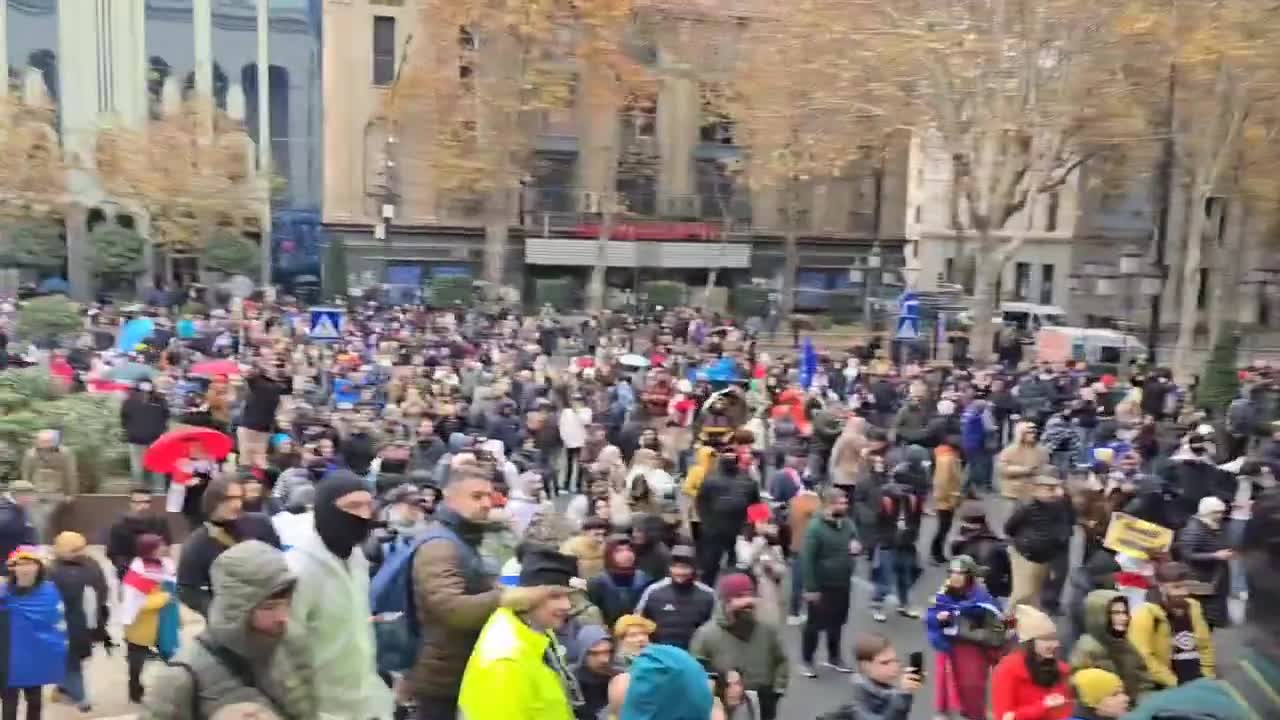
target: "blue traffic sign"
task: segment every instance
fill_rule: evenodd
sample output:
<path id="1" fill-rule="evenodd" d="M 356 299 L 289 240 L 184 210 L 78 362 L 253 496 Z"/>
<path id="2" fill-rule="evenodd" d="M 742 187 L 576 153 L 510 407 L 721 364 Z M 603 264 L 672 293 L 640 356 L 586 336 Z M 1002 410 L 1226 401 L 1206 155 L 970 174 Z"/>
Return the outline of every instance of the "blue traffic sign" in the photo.
<path id="1" fill-rule="evenodd" d="M 914 340 L 920 338 L 920 302 L 915 292 L 904 292 L 899 299 L 899 313 L 895 337 L 899 340 Z"/>
<path id="2" fill-rule="evenodd" d="M 345 320 L 345 310 L 336 308 L 316 307 L 310 309 L 309 337 L 313 340 L 324 341 L 335 341 L 341 339 Z"/>

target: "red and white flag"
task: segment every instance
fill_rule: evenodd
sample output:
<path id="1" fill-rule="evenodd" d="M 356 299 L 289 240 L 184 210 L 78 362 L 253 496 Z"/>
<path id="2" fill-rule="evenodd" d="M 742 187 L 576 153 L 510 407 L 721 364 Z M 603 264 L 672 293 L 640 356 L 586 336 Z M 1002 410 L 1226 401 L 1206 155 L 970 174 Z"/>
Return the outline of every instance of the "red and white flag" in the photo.
<path id="1" fill-rule="evenodd" d="M 131 563 L 122 581 L 121 588 L 122 595 L 120 609 L 120 620 L 123 626 L 129 626 L 135 621 L 142 610 L 149 594 L 159 587 L 166 578 L 173 578 L 172 561 L 166 558 L 157 563 L 146 563 L 140 558 L 135 558 Z"/>

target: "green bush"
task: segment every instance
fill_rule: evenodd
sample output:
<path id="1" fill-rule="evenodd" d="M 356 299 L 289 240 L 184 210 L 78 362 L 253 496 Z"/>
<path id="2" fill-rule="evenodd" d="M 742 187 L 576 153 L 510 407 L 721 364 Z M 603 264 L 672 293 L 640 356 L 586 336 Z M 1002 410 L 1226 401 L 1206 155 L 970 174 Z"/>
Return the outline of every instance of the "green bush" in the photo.
<path id="1" fill-rule="evenodd" d="M 763 317 L 768 312 L 768 298 L 771 291 L 767 288 L 751 286 L 738 286 L 731 291 L 730 305 L 735 315 L 744 318 L 755 316 Z"/>
<path id="2" fill-rule="evenodd" d="M 202 261 L 207 268 L 231 275 L 253 275 L 259 267 L 260 253 L 258 244 L 231 230 L 222 229 L 213 233 L 206 242 L 202 255 Z"/>
<path id="3" fill-rule="evenodd" d="M 76 455 L 82 492 L 94 492 L 106 477 L 128 473 L 128 449 L 121 439 L 119 400 L 114 396 L 85 394 L 63 395 L 43 370 L 26 369 L 0 372 L 0 468 L 0 482 L 10 482 L 18 477 L 22 455 L 33 445 L 35 435 L 41 430 L 50 428 L 61 431 L 63 446 L 71 448 Z"/>
<path id="4" fill-rule="evenodd" d="M 0 244 L 0 264 L 40 270 L 61 270 L 67 255 L 66 245 L 62 236 L 62 227 L 54 222 L 44 221 L 34 221 L 17 223 L 5 227 L 2 234 L 3 240 Z"/>
<path id="5" fill-rule="evenodd" d="M 83 331 L 84 323 L 80 315 L 80 306 L 62 295 L 35 297 L 25 303 L 18 312 L 18 335 L 23 339 L 45 345 L 56 344 Z"/>
<path id="6" fill-rule="evenodd" d="M 431 299 L 433 304 L 437 306 L 448 306 L 457 303 L 468 305 L 474 301 L 475 295 L 472 278 L 466 277 L 443 277 L 430 280 Z"/>
<path id="7" fill-rule="evenodd" d="M 89 237 L 92 254 L 92 266 L 95 274 L 114 280 L 128 278 L 143 272 L 145 268 L 145 257 L 146 239 L 133 230 L 112 224 L 103 224 L 96 227 Z"/>
<path id="8" fill-rule="evenodd" d="M 535 279 L 534 300 L 537 307 L 549 304 L 557 310 L 563 311 L 573 307 L 573 285 L 569 280 L 563 279 Z"/>
<path id="9" fill-rule="evenodd" d="M 668 308 L 684 304 L 687 296 L 687 287 L 681 283 L 669 281 L 654 281 L 641 284 L 641 290 L 646 296 L 645 303 L 648 307 L 661 306 Z"/>

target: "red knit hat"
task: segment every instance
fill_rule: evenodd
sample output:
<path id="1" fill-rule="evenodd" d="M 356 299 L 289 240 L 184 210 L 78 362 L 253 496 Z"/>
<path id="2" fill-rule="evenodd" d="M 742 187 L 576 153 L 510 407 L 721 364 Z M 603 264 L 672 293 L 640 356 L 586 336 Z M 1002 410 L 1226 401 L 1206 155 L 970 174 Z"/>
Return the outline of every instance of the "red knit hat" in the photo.
<path id="1" fill-rule="evenodd" d="M 738 598 L 753 596 L 755 591 L 754 584 L 750 576 L 740 573 L 735 573 L 722 577 L 717 585 L 717 595 L 723 604 Z"/>

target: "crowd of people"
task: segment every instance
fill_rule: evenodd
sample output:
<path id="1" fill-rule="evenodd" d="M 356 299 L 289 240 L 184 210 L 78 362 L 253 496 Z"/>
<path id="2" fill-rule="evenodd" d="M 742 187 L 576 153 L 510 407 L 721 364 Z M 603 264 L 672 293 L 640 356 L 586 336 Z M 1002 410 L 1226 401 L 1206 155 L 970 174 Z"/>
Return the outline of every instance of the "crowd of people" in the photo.
<path id="1" fill-rule="evenodd" d="M 1280 717 L 1280 582 L 1280 387 L 1266 367 L 1242 371 L 1242 396 L 1227 408 L 1196 409 L 1194 394 L 1159 368 L 1133 367 L 1123 380 L 1073 364 L 976 367 L 892 362 L 875 343 L 837 354 L 764 352 L 752 333 L 692 308 L 570 321 L 471 308 L 432 309 L 352 302 L 337 343 L 311 342 L 303 308 L 251 300 L 229 313 L 171 319 L 164 310 L 143 310 L 154 330 L 136 346 L 94 350 L 91 336 L 116 333 L 129 318 L 103 307 L 86 318 L 86 342 L 46 359 L 50 368 L 70 366 L 69 391 L 118 393 L 136 488 L 105 538 L 105 567 L 82 535 L 59 527 L 58 518 L 79 487 L 74 455 L 53 429 L 40 433 L 0 503 L 0 549 L 8 576 L 0 595 L 3 718 L 40 718 L 45 690 L 90 713 L 83 666 L 96 646 L 124 645 L 128 698 L 154 720 L 243 717 L 454 720 L 768 720 L 798 717 L 788 698 L 822 675 L 849 676 L 848 694 L 823 719 L 905 720 L 926 703 L 937 717 L 1010 720 Z M 844 631 L 855 611 L 877 626 L 892 612 L 915 623 L 931 652 L 901 655 L 886 633 Z M 1216 632 L 1232 623 L 1234 601 L 1247 599 L 1247 645 L 1229 658 L 1215 652 Z M 182 460 L 163 475 L 148 468 L 148 452 L 176 431 L 189 432 Z M 1169 540 L 1141 548 L 1112 538 L 1119 517 Z M 917 587 L 930 564 L 947 571 L 941 589 Z M 110 381 L 125 364 L 150 369 L 127 382 Z M 192 638 L 180 629 L 194 613 L 204 628 Z M 871 591 L 864 603 L 854 587 L 865 572 Z M 786 638 L 799 627 L 799 656 Z"/>

